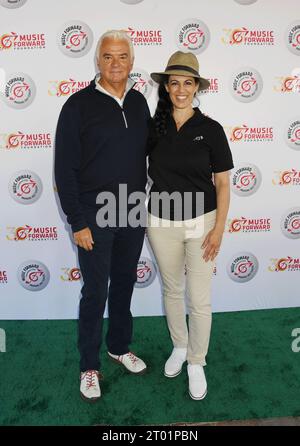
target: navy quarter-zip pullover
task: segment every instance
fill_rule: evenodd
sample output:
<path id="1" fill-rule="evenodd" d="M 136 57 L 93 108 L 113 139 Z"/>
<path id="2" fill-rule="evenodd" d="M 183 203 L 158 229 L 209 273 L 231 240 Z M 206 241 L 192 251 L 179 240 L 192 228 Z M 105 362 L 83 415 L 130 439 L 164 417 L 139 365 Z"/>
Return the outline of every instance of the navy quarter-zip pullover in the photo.
<path id="1" fill-rule="evenodd" d="M 67 216 L 67 220 L 74 233 L 88 226 L 84 214 L 83 205 L 96 206 L 96 198 L 99 192 L 104 191 L 112 192 L 117 196 L 119 184 L 127 184 L 128 194 L 137 191 L 145 192 L 146 178 L 146 143 L 148 132 L 147 124 L 150 114 L 146 100 L 141 93 L 132 88 L 127 92 L 122 108 L 114 98 L 95 89 L 95 79 L 89 86 L 74 94 L 67 100 L 62 109 L 59 117 L 56 134 L 55 155 L 55 177 L 62 208 Z"/>

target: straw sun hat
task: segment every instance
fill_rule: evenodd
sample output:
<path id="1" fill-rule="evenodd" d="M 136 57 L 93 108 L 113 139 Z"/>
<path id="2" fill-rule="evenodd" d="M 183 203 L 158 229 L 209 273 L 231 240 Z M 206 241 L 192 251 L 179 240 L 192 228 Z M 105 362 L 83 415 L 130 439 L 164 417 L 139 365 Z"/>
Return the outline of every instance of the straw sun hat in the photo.
<path id="1" fill-rule="evenodd" d="M 150 75 L 153 80 L 158 83 L 164 82 L 166 80 L 166 76 L 171 75 L 176 75 L 191 76 L 195 78 L 199 79 L 199 91 L 207 89 L 211 83 L 206 79 L 201 77 L 199 73 L 199 64 L 197 59 L 195 55 L 191 52 L 185 53 L 181 51 L 178 51 L 171 55 L 168 61 L 167 66 L 164 72 L 159 72 L 151 73 Z"/>

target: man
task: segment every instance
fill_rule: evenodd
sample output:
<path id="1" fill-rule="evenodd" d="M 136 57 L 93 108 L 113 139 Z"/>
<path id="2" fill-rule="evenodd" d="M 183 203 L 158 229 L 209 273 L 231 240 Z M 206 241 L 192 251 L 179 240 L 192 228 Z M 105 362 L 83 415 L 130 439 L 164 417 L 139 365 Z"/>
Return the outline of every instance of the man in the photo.
<path id="1" fill-rule="evenodd" d="M 109 357 L 122 365 L 130 372 L 137 374 L 146 371 L 146 363 L 129 351 L 129 346 L 132 336 L 132 316 L 130 310 L 130 303 L 136 276 L 136 270 L 144 239 L 144 228 L 120 225 L 101 227 L 96 223 L 96 216 L 99 209 L 99 193 L 112 193 L 118 201 L 119 184 L 126 185 L 128 193 L 145 191 L 146 177 L 146 149 L 147 125 L 150 115 L 146 100 L 141 93 L 132 88 L 135 83 L 128 77 L 132 68 L 134 59 L 132 42 L 125 31 L 109 31 L 101 36 L 97 46 L 97 63 L 100 72 L 88 87 L 72 95 L 63 106 L 58 122 L 56 140 L 55 175 L 61 205 L 74 234 L 74 240 L 78 247 L 79 262 L 84 284 L 82 290 L 79 315 L 79 340 L 81 380 L 80 389 L 81 396 L 88 401 L 94 401 L 100 398 L 100 363 L 99 354 L 102 338 L 103 312 L 108 298 L 109 325 L 106 340 Z M 125 210 L 116 211 L 116 218 Z"/>

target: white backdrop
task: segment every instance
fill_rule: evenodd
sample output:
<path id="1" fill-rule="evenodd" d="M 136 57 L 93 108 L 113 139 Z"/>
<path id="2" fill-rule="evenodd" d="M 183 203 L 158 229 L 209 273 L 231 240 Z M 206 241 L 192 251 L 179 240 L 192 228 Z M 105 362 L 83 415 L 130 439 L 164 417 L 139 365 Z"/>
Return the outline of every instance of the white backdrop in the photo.
<path id="1" fill-rule="evenodd" d="M 88 84 L 95 74 L 94 53 L 98 37 L 109 28 L 126 29 L 133 40 L 135 48 L 135 65 L 132 75 L 147 98 L 153 113 L 156 105 L 156 88 L 150 81 L 149 72 L 163 70 L 171 53 L 179 49 L 194 51 L 200 61 L 200 74 L 211 80 L 211 88 L 200 96 L 201 110 L 224 125 L 236 164 L 231 176 L 232 197 L 226 230 L 213 281 L 213 311 L 224 311 L 299 306 L 300 249 L 300 100 L 300 4 L 298 0 L 188 0 L 84 0 L 0 0 L 0 83 L 1 87 L 0 154 L 0 183 L 2 206 L 0 228 L 0 319 L 77 318 L 81 284 L 75 249 L 57 198 L 53 177 L 54 136 L 57 119 L 62 105 L 72 93 Z M 145 242 L 138 270 L 138 282 L 133 295 L 132 310 L 134 315 L 159 315 L 163 313 L 160 282 L 156 266 Z"/>

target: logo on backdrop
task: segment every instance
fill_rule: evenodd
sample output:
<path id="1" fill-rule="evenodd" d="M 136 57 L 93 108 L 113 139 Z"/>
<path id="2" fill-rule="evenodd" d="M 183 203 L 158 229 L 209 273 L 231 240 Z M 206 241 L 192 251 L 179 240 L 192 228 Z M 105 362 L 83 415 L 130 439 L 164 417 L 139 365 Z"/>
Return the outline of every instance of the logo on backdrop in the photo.
<path id="1" fill-rule="evenodd" d="M 35 227 L 28 225 L 17 227 L 7 227 L 7 232 L 6 239 L 12 241 L 52 241 L 58 239 L 57 226 L 47 227 Z"/>
<path id="2" fill-rule="evenodd" d="M 275 92 L 284 93 L 300 93 L 300 75 L 296 74 L 293 74 L 289 76 L 277 76 L 276 79 L 276 85 L 274 85 L 273 89 Z"/>
<path id="3" fill-rule="evenodd" d="M 85 23 L 80 21 L 70 21 L 70 22 L 63 24 L 58 33 L 57 40 L 59 48 L 64 54 L 70 57 L 81 57 L 87 54 L 92 47 L 93 39 L 93 35 L 92 31 L 89 26 Z"/>
<path id="4" fill-rule="evenodd" d="M 225 36 L 221 38 L 222 43 L 234 46 L 235 45 L 249 45 L 251 46 L 274 45 L 274 30 L 268 30 L 248 29 L 245 27 L 239 27 L 241 28 L 229 29 L 227 28 L 223 29 Z"/>
<path id="5" fill-rule="evenodd" d="M 205 90 L 201 90 L 199 93 L 200 95 L 211 94 L 219 93 L 219 79 L 217 78 L 207 78 L 210 82 L 210 86 Z"/>
<path id="6" fill-rule="evenodd" d="M 136 29 L 129 27 L 128 27 L 126 31 L 129 37 L 131 38 L 132 42 L 135 46 L 148 46 L 150 45 L 155 46 L 159 46 L 163 44 L 163 42 L 162 31 L 158 29 L 157 30 L 151 29 Z"/>
<path id="7" fill-rule="evenodd" d="M 241 142 L 245 143 L 246 142 L 273 142 L 273 127 L 257 127 L 253 126 L 251 127 L 245 124 L 241 125 L 232 127 L 226 127 L 226 128 L 230 141 L 236 143 Z"/>
<path id="8" fill-rule="evenodd" d="M 256 257 L 252 253 L 246 252 L 241 252 L 234 255 L 229 262 L 227 266 L 227 272 L 229 276 L 233 281 L 241 283 L 247 282 L 253 279 L 256 274 L 258 270 L 258 261 Z"/>
<path id="9" fill-rule="evenodd" d="M 155 264 L 149 258 L 145 257 L 141 257 L 139 260 L 137 267 L 137 280 L 135 284 L 135 287 L 139 288 L 143 288 L 148 286 L 151 285 L 155 278 L 157 273 L 156 270 Z"/>
<path id="10" fill-rule="evenodd" d="M 48 95 L 51 96 L 61 97 L 65 97 L 69 96 L 86 87 L 90 85 L 90 81 L 74 81 L 76 80 L 70 78 L 69 80 L 53 81 L 49 81 Z"/>
<path id="11" fill-rule="evenodd" d="M 34 82 L 30 76 L 24 73 L 19 72 L 8 75 L 7 79 L 4 85 L 4 94 L 3 96 L 6 104 L 11 107 L 17 109 L 23 109 L 29 106 L 33 102 L 36 92 L 36 88 Z"/>
<path id="12" fill-rule="evenodd" d="M 34 172 L 28 170 L 24 170 L 16 173 L 10 178 L 9 183 L 9 192 L 12 198 L 17 202 L 23 204 L 31 204 L 37 201 L 40 197 L 42 193 L 42 182 L 39 176 Z"/>
<path id="13" fill-rule="evenodd" d="M 46 42 L 45 39 L 45 34 L 20 34 L 13 32 L 8 33 L 4 34 L 0 37 L 0 50 L 23 50 L 30 49 L 28 50 L 37 49 L 45 49 Z"/>
<path id="14" fill-rule="evenodd" d="M 268 268 L 268 271 L 273 272 L 299 272 L 300 270 L 300 258 L 295 258 L 288 256 L 286 257 L 278 258 L 274 258 L 270 259 L 271 264 Z"/>
<path id="15" fill-rule="evenodd" d="M 261 76 L 257 71 L 250 67 L 243 67 L 236 71 L 231 75 L 230 82 L 230 91 L 234 98 L 241 102 L 250 102 L 255 100 L 260 94 L 262 90 L 263 86 L 263 82 Z"/>
<path id="16" fill-rule="evenodd" d="M 236 2 L 242 5 L 249 5 L 254 3 L 258 0 L 235 0 Z"/>
<path id="17" fill-rule="evenodd" d="M 27 0 L 0 0 L 0 5 L 1 5 L 7 8 L 13 9 L 18 8 L 22 6 L 26 3 Z"/>
<path id="18" fill-rule="evenodd" d="M 35 149 L 44 148 L 48 148 L 52 147 L 52 138 L 50 133 L 25 133 L 19 131 L 6 134 L 0 134 L 0 148 L 3 149 L 13 150 L 20 149 L 29 149 L 33 148 Z"/>
<path id="19" fill-rule="evenodd" d="M 204 51 L 207 47 L 209 43 L 210 39 L 210 32 L 206 24 L 196 18 L 188 19 L 180 23 L 176 30 L 176 43 L 180 50 L 185 51 L 190 51 L 196 54 L 199 54 Z"/>
<path id="20" fill-rule="evenodd" d="M 282 217 L 281 222 L 281 229 L 283 234 L 287 237 L 291 239 L 296 239 L 300 238 L 300 207 L 295 207 L 297 208 L 288 209 Z"/>
<path id="21" fill-rule="evenodd" d="M 142 93 L 145 97 L 147 99 L 149 98 L 152 92 L 153 87 L 152 86 L 152 81 L 148 73 L 145 71 L 138 68 L 134 68 L 132 72 L 131 72 L 129 76 L 135 83 L 134 87 L 133 88 Z"/>
<path id="22" fill-rule="evenodd" d="M 273 185 L 286 186 L 300 186 L 300 171 L 292 168 L 292 169 L 281 171 L 276 171 L 274 172 L 275 176 L 272 180 Z"/>
<path id="23" fill-rule="evenodd" d="M 144 0 L 119 0 L 122 2 L 128 4 L 137 4 L 142 2 Z"/>
<path id="24" fill-rule="evenodd" d="M 0 270 L 0 284 L 4 284 L 8 283 L 8 281 L 7 272 L 4 270 Z"/>
<path id="25" fill-rule="evenodd" d="M 24 262 L 19 266 L 17 274 L 19 282 L 24 288 L 30 291 L 39 291 L 43 289 L 48 285 L 50 278 L 50 274 L 48 268 L 42 262 L 35 260 L 29 260 Z"/>
<path id="26" fill-rule="evenodd" d="M 241 164 L 233 170 L 231 178 L 231 183 L 232 189 L 234 193 L 240 196 L 249 196 L 253 194 L 257 191 L 260 186 L 261 182 L 261 173 L 257 166 L 250 164 Z"/>
<path id="27" fill-rule="evenodd" d="M 285 37 L 286 44 L 288 48 L 293 54 L 300 55 L 300 21 L 296 21 L 289 25 L 289 26 L 286 32 Z"/>
<path id="28" fill-rule="evenodd" d="M 239 218 L 228 219 L 227 224 L 227 232 L 232 233 L 230 234 L 245 233 L 271 232 L 271 218 L 251 218 L 241 217 Z"/>
<path id="29" fill-rule="evenodd" d="M 65 268 L 61 268 L 63 272 L 63 273 L 60 277 L 62 281 L 75 282 L 80 280 L 81 278 L 81 273 L 80 269 L 76 267 L 70 268 L 69 268 L 63 267 Z"/>
<path id="30" fill-rule="evenodd" d="M 300 119 L 296 119 L 294 120 L 288 124 L 285 133 L 285 140 L 289 147 L 290 147 L 295 150 L 300 150 Z"/>

